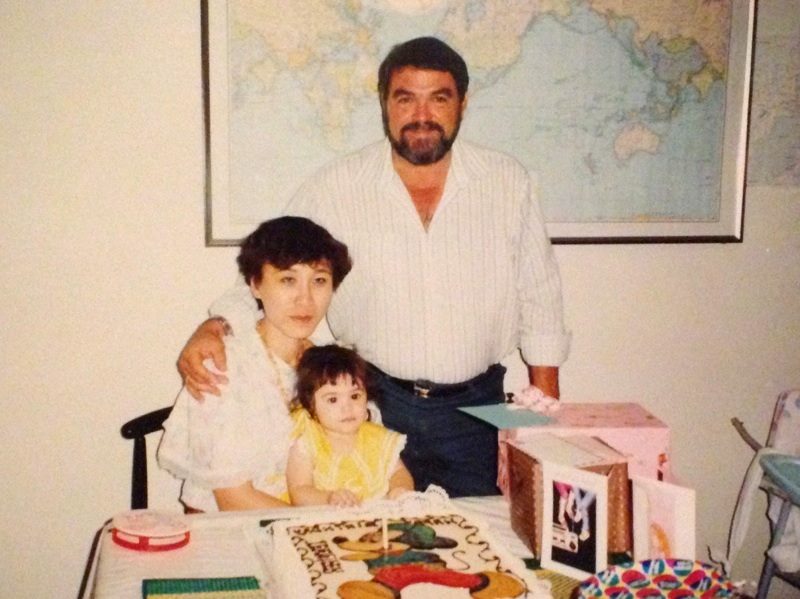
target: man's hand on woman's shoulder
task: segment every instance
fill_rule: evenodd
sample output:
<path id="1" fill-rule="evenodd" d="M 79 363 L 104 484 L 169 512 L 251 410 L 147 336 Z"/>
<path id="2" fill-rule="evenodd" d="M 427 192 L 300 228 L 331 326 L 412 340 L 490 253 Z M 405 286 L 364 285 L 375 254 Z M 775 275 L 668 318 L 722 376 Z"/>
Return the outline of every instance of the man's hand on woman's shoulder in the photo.
<path id="1" fill-rule="evenodd" d="M 177 368 L 184 382 L 186 390 L 198 401 L 202 401 L 204 394 L 221 395 L 218 385 L 227 383 L 227 377 L 222 374 L 226 369 L 226 357 L 224 344 L 222 339 L 226 333 L 231 333 L 228 323 L 223 318 L 215 317 L 203 322 L 188 340 L 177 361 Z M 210 358 L 219 373 L 212 372 L 205 366 L 204 361 Z"/>

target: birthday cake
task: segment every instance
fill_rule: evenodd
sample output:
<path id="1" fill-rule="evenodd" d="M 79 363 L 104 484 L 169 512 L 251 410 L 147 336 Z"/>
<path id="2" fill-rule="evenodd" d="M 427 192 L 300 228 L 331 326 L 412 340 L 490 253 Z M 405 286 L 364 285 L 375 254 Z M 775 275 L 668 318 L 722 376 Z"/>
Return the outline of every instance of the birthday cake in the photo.
<path id="1" fill-rule="evenodd" d="M 356 599 L 477 598 L 481 599 L 531 597 L 550 598 L 549 583 L 536 579 L 535 575 L 491 537 L 488 530 L 472 518 L 458 512 L 452 509 L 431 513 L 387 512 L 386 517 L 374 515 L 379 511 L 355 513 L 351 516 L 328 512 L 328 516 L 276 522 L 271 525 L 271 564 L 273 589 L 277 598 Z"/>

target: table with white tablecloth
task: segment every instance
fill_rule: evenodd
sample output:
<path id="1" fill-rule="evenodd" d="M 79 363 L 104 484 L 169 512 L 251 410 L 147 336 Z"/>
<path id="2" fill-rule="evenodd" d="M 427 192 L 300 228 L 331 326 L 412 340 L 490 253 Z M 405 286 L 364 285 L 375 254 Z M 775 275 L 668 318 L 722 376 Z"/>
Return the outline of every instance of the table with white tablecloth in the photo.
<path id="1" fill-rule="evenodd" d="M 119 546 L 112 540 L 110 521 L 102 528 L 87 590 L 87 596 L 96 599 L 140 599 L 142 595 L 142 581 L 146 579 L 171 578 L 197 578 L 253 576 L 260 580 L 265 579 L 264 562 L 258 548 L 264 532 L 263 522 L 302 515 L 318 508 L 291 508 L 287 509 L 188 515 L 192 539 L 185 547 L 171 551 L 149 552 L 136 551 Z M 531 557 L 531 553 L 510 528 L 508 504 L 502 496 L 494 497 L 452 499 L 453 506 L 466 515 L 472 514 L 487 524 L 493 535 L 514 555 L 524 559 Z"/>

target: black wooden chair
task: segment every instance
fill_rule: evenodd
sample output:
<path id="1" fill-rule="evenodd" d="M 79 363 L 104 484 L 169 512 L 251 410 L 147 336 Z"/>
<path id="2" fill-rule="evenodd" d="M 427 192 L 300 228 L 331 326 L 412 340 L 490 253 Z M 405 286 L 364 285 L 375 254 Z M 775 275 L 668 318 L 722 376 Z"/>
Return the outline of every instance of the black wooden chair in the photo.
<path id="1" fill-rule="evenodd" d="M 172 405 L 139 416 L 123 424 L 120 431 L 123 438 L 133 440 L 133 449 L 131 483 L 131 509 L 142 509 L 148 507 L 148 489 L 146 435 L 156 432 L 163 428 L 163 423 L 172 411 Z"/>
<path id="2" fill-rule="evenodd" d="M 148 508 L 147 462 L 146 435 L 162 430 L 162 426 L 172 409 L 172 405 L 144 414 L 125 423 L 120 430 L 122 438 L 134 440 L 132 464 L 131 493 L 131 509 Z M 90 592 L 89 582 L 92 577 L 92 570 L 104 525 L 95 534 L 77 595 L 78 599 L 82 599 Z"/>

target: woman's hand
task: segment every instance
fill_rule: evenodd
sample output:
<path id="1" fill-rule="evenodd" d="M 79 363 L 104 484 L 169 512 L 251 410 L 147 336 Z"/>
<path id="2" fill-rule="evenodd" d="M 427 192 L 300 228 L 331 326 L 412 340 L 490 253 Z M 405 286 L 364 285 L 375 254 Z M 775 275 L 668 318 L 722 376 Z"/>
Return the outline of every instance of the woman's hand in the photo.
<path id="1" fill-rule="evenodd" d="M 360 500 L 357 495 L 346 489 L 338 489 L 328 493 L 327 504 L 338 507 L 352 507 L 360 505 Z"/>
<path id="2" fill-rule="evenodd" d="M 223 373 L 226 369 L 226 357 L 224 344 L 222 339 L 226 332 L 231 332 L 226 322 L 220 318 L 212 318 L 203 322 L 188 340 L 179 357 L 177 367 L 187 390 L 195 399 L 202 401 L 204 393 L 220 396 L 220 391 L 218 385 L 227 383 L 228 379 Z M 212 359 L 214 365 L 219 372 L 215 373 L 205 367 L 204 362 L 208 358 Z"/>

